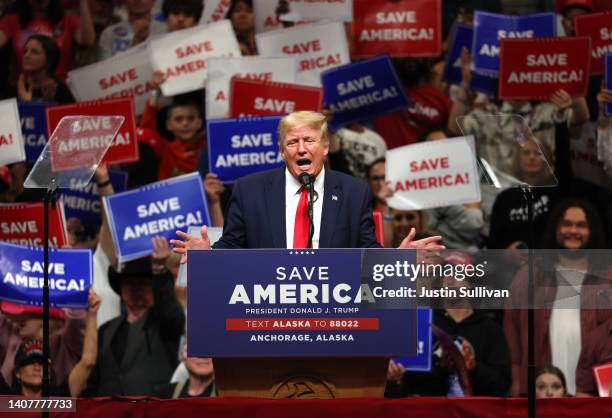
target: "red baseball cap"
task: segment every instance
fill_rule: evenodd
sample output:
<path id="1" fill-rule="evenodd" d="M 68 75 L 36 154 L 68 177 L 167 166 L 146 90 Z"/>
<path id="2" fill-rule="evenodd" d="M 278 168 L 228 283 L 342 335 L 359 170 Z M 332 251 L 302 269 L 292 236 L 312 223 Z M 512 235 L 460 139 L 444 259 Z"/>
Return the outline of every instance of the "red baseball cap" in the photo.
<path id="1" fill-rule="evenodd" d="M 592 12 L 594 9 L 593 0 L 557 0 L 555 6 L 557 14 L 563 14 L 564 10 L 570 7 L 581 7 L 588 10 Z"/>
<path id="2" fill-rule="evenodd" d="M 2 301 L 0 305 L 0 309 L 4 314 L 17 316 L 22 315 L 43 315 L 43 306 L 20 304 L 7 301 Z M 50 318 L 65 319 L 65 312 L 63 309 L 50 307 L 49 312 Z"/>

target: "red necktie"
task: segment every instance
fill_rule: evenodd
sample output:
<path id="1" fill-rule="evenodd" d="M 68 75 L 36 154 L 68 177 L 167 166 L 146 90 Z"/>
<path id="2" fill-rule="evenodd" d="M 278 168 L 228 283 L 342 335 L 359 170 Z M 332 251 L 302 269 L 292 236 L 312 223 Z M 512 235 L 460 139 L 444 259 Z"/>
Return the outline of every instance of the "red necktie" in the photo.
<path id="1" fill-rule="evenodd" d="M 308 211 L 308 189 L 302 186 L 300 199 L 297 207 L 295 219 L 294 230 L 293 248 L 307 248 L 310 224 L 307 209 Z"/>

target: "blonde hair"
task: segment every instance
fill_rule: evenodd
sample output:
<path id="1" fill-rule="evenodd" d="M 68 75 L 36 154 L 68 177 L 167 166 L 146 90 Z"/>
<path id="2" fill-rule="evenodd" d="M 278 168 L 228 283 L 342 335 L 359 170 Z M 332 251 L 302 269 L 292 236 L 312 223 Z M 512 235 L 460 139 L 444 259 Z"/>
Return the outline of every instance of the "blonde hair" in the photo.
<path id="1" fill-rule="evenodd" d="M 320 131 L 322 142 L 329 143 L 329 137 L 327 121 L 327 117 L 323 114 L 319 112 L 309 111 L 297 111 L 292 113 L 291 113 L 281 119 L 278 128 L 278 141 L 281 148 L 283 147 L 284 140 L 287 134 L 293 129 L 303 127 L 308 127 Z"/>
<path id="2" fill-rule="evenodd" d="M 541 184 L 545 184 L 550 181 L 551 174 L 548 169 L 554 170 L 554 155 L 549 145 L 534 134 L 525 138 L 525 141 L 528 141 L 536 145 L 539 149 L 541 153 L 541 158 L 545 161 L 541 171 L 539 174 L 540 178 L 539 181 Z M 513 174 L 520 180 L 522 180 L 522 171 L 520 167 L 520 152 L 524 144 L 517 144 L 512 167 Z"/>

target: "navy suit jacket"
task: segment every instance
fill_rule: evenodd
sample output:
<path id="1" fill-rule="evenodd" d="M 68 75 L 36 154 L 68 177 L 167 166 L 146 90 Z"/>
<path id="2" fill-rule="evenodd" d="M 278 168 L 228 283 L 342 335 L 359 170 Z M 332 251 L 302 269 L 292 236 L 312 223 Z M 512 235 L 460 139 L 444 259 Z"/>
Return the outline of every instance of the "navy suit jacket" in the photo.
<path id="1" fill-rule="evenodd" d="M 232 248 L 286 248 L 285 193 L 285 166 L 281 168 L 265 171 L 240 178 L 234 185 L 232 194 L 227 208 L 222 238 L 212 247 L 221 249 Z M 369 186 L 364 182 L 354 177 L 330 170 L 325 170 L 324 191 L 319 241 L 319 248 L 365 248 L 380 247 L 375 238 L 375 231 L 372 216 L 372 196 Z"/>

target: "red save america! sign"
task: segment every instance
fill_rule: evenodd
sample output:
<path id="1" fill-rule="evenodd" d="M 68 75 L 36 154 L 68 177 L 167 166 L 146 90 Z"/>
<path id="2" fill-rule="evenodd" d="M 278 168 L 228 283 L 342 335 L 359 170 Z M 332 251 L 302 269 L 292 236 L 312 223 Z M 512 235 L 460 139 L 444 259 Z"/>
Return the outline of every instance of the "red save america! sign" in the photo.
<path id="1" fill-rule="evenodd" d="M 50 137 L 60 120 L 65 116 L 123 116 L 125 119 L 120 129 L 105 156 L 103 161 L 109 164 L 130 162 L 139 160 L 138 141 L 137 143 L 134 102 L 132 97 L 127 98 L 100 100 L 89 101 L 66 105 L 49 107 L 46 109 L 48 134 Z M 64 169 L 71 168 L 66 166 Z M 76 153 L 81 150 L 75 150 Z"/>
<path id="2" fill-rule="evenodd" d="M 603 56 L 608 53 L 612 53 L 612 11 L 606 11 L 606 12 L 586 14 L 575 17 L 575 27 L 577 36 L 588 36 L 591 40 L 591 74 L 603 74 L 604 71 Z"/>
<path id="3" fill-rule="evenodd" d="M 556 90 L 563 89 L 573 96 L 582 96 L 586 94 L 588 85 L 590 40 L 586 37 L 567 38 L 516 39 L 505 39 L 501 41 L 500 58 L 499 89 L 499 97 L 504 100 L 515 99 L 530 99 L 547 100 Z"/>
<path id="4" fill-rule="evenodd" d="M 44 226 L 43 222 L 44 212 L 43 203 L 33 203 L 23 204 L 20 203 L 16 204 L 0 204 L 0 241 L 21 245 L 40 247 L 44 246 Z M 50 211 L 49 222 L 49 242 L 51 246 L 58 248 L 64 247 L 68 242 L 66 234 L 65 221 L 62 204 L 58 204 L 55 211 Z"/>
<path id="5" fill-rule="evenodd" d="M 354 9 L 353 38 L 354 46 L 353 57 L 363 58 L 383 54 L 399 57 L 414 56 L 438 56 L 441 51 L 441 18 L 442 8 L 440 0 L 402 0 L 398 1 L 378 0 L 354 0 Z"/>
<path id="6" fill-rule="evenodd" d="M 230 93 L 230 117 L 234 118 L 246 116 L 265 115 L 280 115 L 302 110 L 309 110 L 318 111 L 322 109 L 323 92 L 321 88 L 292 84 L 245 79 L 234 77 L 231 82 Z"/>

